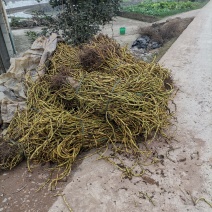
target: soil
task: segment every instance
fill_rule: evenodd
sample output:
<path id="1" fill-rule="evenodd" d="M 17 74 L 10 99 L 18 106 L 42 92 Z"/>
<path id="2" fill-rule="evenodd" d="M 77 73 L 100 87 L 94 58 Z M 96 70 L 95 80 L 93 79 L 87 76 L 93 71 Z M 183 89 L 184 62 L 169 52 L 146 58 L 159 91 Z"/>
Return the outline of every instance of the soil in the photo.
<path id="1" fill-rule="evenodd" d="M 175 18 L 173 19 L 169 19 L 165 22 L 155 23 L 150 26 L 145 27 L 141 27 L 139 30 L 140 35 L 143 39 L 145 43 L 144 47 L 139 46 L 139 45 L 132 48 L 131 51 L 135 56 L 140 58 L 144 60 L 145 61 L 151 62 L 156 55 L 155 61 L 158 61 L 173 43 L 181 34 L 193 20 L 193 18 Z M 152 45 L 154 42 L 156 47 L 153 48 Z M 145 40 L 145 38 L 147 38 L 150 40 Z M 147 57 L 148 54 L 148 59 Z"/>
<path id="2" fill-rule="evenodd" d="M 192 18 L 186 19 L 176 18 L 175 19 L 171 19 L 166 21 L 167 22 L 159 23 L 155 23 L 148 27 L 139 29 L 139 32 L 141 36 L 149 36 L 151 40 L 152 40 L 159 43 L 164 43 L 168 40 L 172 38 L 177 37 L 182 33 L 188 25 L 194 19 Z"/>
<path id="3" fill-rule="evenodd" d="M 18 212 L 28 212 L 47 211 L 51 205 L 56 199 L 54 196 L 57 192 L 61 192 L 65 184 L 59 184 L 57 190 L 53 191 L 49 191 L 46 187 L 37 193 L 36 191 L 45 181 L 48 177 L 48 173 L 45 166 L 41 166 L 34 169 L 32 173 L 28 172 L 26 162 L 24 161 L 14 169 L 10 171 L 0 171 L 0 211 L 11 212 L 17 211 Z"/>
<path id="4" fill-rule="evenodd" d="M 162 25 L 160 30 L 163 32 L 161 36 L 163 43 L 162 47 L 160 48 L 156 56 L 155 60 L 157 63 L 168 50 L 177 39 L 183 32 L 193 20 L 195 18 L 191 17 L 193 18 L 182 18 L 184 19 L 177 18 L 170 20 L 163 25 Z"/>

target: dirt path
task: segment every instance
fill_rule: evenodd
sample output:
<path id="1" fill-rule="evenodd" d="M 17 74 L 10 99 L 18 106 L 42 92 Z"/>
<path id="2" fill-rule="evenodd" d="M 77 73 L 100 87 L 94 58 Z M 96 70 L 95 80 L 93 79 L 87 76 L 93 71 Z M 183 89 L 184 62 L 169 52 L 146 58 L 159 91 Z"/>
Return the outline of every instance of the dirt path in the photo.
<path id="1" fill-rule="evenodd" d="M 48 176 L 48 171 L 46 166 L 35 168 L 32 173 L 28 172 L 27 166 L 25 161 L 18 166 L 14 169 L 6 172 L 0 171 L 0 211 L 7 212 L 46 212 L 56 199 L 54 196 L 57 192 L 61 192 L 66 184 L 59 184 L 58 189 L 52 192 L 47 189 L 49 188 L 45 188 L 38 192 L 36 192 L 43 184 Z"/>

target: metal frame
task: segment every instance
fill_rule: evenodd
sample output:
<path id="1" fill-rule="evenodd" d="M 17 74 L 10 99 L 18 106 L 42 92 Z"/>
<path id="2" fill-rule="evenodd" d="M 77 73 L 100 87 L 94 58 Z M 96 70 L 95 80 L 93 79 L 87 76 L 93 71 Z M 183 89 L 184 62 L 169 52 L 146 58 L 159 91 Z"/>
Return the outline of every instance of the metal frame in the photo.
<path id="1" fill-rule="evenodd" d="M 0 60 L 1 58 L 0 65 L 0 74 L 5 73 L 8 68 L 9 68 L 10 64 L 10 56 L 8 52 L 8 51 L 4 38 L 1 28 L 0 29 L 0 58 L 1 56 Z"/>

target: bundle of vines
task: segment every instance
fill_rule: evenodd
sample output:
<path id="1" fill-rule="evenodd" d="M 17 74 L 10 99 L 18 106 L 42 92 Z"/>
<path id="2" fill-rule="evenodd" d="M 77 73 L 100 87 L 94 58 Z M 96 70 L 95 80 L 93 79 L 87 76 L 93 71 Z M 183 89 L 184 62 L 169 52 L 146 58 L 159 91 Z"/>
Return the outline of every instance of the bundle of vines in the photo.
<path id="1" fill-rule="evenodd" d="M 170 71 L 154 63 L 146 63 L 135 58 L 124 48 L 122 48 L 112 39 L 100 34 L 92 39 L 89 43 L 78 46 L 70 46 L 59 42 L 56 52 L 50 60 L 50 64 L 44 75 L 40 77 L 34 82 L 29 79 L 26 81 L 27 91 L 27 110 L 18 110 L 9 126 L 7 133 L 4 138 L 0 141 L 0 169 L 11 169 L 17 165 L 23 158 L 26 158 L 29 166 L 33 163 L 41 164 L 51 162 L 55 164 L 54 169 L 58 170 L 58 175 L 51 181 L 53 185 L 70 173 L 73 164 L 81 152 L 111 144 L 116 147 L 121 144 L 124 150 L 133 154 L 140 151 L 139 146 L 139 136 L 143 138 L 143 142 L 147 143 L 148 140 L 153 138 L 158 135 L 165 136 L 164 130 L 169 126 L 172 115 L 169 111 L 168 104 L 173 93 L 172 85 L 168 83 L 170 80 Z M 11 151 L 4 151 L 10 147 Z"/>

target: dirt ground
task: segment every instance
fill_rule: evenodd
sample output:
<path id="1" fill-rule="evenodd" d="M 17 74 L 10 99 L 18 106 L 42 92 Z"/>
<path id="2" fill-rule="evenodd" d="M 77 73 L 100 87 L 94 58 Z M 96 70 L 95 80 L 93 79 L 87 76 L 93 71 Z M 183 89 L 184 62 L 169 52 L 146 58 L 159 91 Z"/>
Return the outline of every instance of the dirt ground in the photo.
<path id="1" fill-rule="evenodd" d="M 194 17 L 186 18 L 180 18 L 179 17 L 175 18 L 169 19 L 164 22 L 155 23 L 150 26 L 145 27 L 141 27 L 138 31 L 140 35 L 139 38 L 134 41 L 131 49 L 130 50 L 135 56 L 147 62 L 151 62 L 154 58 L 154 61 L 158 62 L 161 58 L 174 42 L 182 33 L 193 20 Z"/>
<path id="2" fill-rule="evenodd" d="M 41 166 L 36 166 L 36 165 L 32 168 L 32 172 L 28 171 L 27 165 L 26 161 L 24 161 L 16 167 L 10 171 L 0 171 L 0 211 L 11 212 L 17 211 L 18 212 L 43 212 L 48 211 L 50 207 L 56 200 L 58 196 L 57 195 L 62 193 L 66 185 L 71 182 L 72 177 L 69 177 L 63 181 L 58 183 L 56 189 L 51 190 L 46 180 L 49 178 L 49 166 L 48 164 Z M 77 166 L 81 164 L 81 160 L 74 165 L 72 173 L 74 173 Z"/>
<path id="3" fill-rule="evenodd" d="M 43 211 L 48 211 L 49 207 L 57 198 L 53 196 L 58 192 L 61 192 L 64 186 L 63 187 L 59 186 L 56 191 L 51 192 L 46 188 L 42 189 L 41 191 L 37 192 L 36 191 L 45 181 L 46 177 L 48 177 L 48 173 L 45 166 L 34 169 L 32 173 L 28 172 L 26 162 L 22 162 L 19 166 L 10 171 L 5 171 L 0 172 L 0 211 L 11 212 L 17 211 L 18 212 L 24 211 L 28 212 Z"/>
<path id="4" fill-rule="evenodd" d="M 15 45 L 16 51 L 17 52 L 16 57 L 18 57 L 23 53 L 30 48 L 32 44 L 29 39 L 26 35 L 26 32 L 29 30 L 31 30 L 37 32 L 41 30 L 41 27 L 36 27 L 32 29 L 21 29 L 14 30 L 12 31 Z"/>

